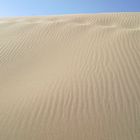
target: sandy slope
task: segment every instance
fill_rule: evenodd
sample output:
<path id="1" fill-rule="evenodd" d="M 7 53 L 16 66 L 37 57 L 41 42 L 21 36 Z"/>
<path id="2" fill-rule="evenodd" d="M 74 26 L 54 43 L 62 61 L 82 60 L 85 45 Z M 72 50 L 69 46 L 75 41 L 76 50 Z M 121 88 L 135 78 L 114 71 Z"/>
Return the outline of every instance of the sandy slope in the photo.
<path id="1" fill-rule="evenodd" d="M 117 13 L 115 14 L 76 15 L 40 17 L 30 17 L 6 18 L 0 20 L 0 140 L 140 140 L 140 13 Z"/>

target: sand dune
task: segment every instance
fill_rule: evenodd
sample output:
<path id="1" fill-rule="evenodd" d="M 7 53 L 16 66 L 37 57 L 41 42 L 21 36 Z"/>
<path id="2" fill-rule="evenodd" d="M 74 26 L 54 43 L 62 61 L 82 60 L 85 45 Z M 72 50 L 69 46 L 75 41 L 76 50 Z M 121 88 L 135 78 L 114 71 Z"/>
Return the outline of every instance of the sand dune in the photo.
<path id="1" fill-rule="evenodd" d="M 0 140 L 140 140 L 140 13 L 114 13 L 110 14 L 71 15 L 59 16 L 37 17 L 24 17 L 6 18 L 0 19 Z"/>

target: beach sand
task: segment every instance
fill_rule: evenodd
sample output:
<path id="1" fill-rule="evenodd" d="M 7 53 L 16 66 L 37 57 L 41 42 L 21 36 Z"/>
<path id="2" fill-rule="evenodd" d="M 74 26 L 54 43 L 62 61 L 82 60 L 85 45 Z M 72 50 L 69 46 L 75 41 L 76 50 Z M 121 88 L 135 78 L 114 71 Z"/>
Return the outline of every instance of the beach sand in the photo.
<path id="1" fill-rule="evenodd" d="M 74 15 L 26 17 L 1 18 L 0 21 L 0 140 L 140 140 L 140 13 L 111 13 L 109 14 L 88 14 Z"/>

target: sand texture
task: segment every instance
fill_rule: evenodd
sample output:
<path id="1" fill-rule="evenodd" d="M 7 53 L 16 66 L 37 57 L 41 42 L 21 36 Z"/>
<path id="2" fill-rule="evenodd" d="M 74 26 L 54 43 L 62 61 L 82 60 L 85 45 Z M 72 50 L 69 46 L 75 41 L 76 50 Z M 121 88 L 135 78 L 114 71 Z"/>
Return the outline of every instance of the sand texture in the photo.
<path id="1" fill-rule="evenodd" d="M 50 16 L 1 18 L 0 21 L 0 140 L 140 140 L 140 13 L 112 13 L 110 14 L 90 14 L 55 16 Z"/>

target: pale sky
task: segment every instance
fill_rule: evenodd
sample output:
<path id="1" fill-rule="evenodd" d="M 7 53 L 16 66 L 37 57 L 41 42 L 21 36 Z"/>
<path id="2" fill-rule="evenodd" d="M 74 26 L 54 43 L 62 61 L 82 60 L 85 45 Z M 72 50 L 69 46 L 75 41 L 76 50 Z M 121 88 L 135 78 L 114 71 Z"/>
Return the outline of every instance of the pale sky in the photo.
<path id="1" fill-rule="evenodd" d="M 46 15 L 71 14 L 90 13 L 98 13 L 117 12 L 140 12 L 140 0 L 0 0 L 0 16 L 22 16 L 41 15 Z"/>

